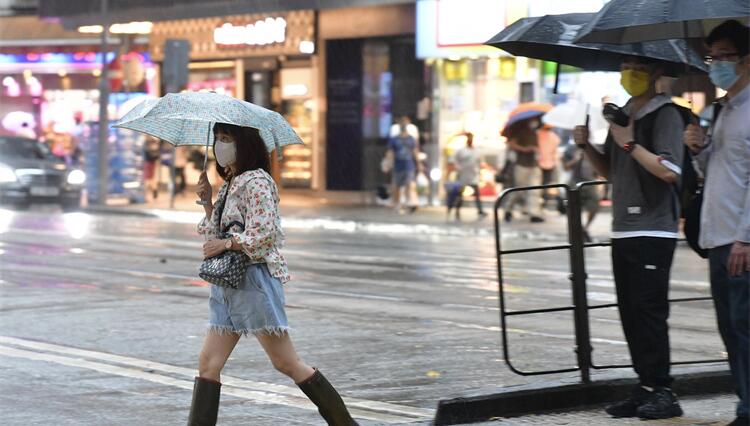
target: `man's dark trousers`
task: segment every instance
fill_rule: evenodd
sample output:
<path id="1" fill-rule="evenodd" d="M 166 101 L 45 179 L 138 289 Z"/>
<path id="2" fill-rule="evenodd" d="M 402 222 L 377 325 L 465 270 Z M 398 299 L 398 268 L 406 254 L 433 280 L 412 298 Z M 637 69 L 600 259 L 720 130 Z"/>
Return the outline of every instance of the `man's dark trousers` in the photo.
<path id="1" fill-rule="evenodd" d="M 748 386 L 750 371 L 748 366 L 750 355 L 748 333 L 750 318 L 749 294 L 750 290 L 750 272 L 746 272 L 740 276 L 729 277 L 727 266 L 731 245 L 726 245 L 709 250 L 711 288 L 715 306 L 719 331 L 726 347 L 736 391 L 740 399 L 737 409 L 737 417 L 748 417 Z"/>
<path id="2" fill-rule="evenodd" d="M 670 350 L 667 320 L 669 316 L 668 290 L 671 266 L 677 239 L 652 237 L 612 238 L 612 258 L 614 275 L 621 321 L 635 371 L 638 375 L 641 385 L 652 387 L 670 387 L 672 379 L 670 373 Z"/>
<path id="3" fill-rule="evenodd" d="M 483 210 L 481 202 L 481 197 L 479 188 L 478 184 L 470 184 L 465 186 L 467 186 L 472 188 L 474 192 L 474 195 L 477 209 L 479 214 L 483 214 Z M 458 210 L 463 206 L 463 191 L 465 187 L 462 187 L 460 191 L 455 205 Z"/>

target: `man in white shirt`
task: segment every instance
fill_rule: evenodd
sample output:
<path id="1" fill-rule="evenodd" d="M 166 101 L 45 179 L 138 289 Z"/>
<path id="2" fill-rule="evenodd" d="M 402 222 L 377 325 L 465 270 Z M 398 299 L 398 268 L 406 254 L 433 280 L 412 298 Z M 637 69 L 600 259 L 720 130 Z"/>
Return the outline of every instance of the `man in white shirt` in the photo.
<path id="1" fill-rule="evenodd" d="M 473 145 L 473 134 L 468 132 L 463 135 L 466 137 L 466 146 L 458 150 L 450 161 L 456 166 L 457 172 L 458 182 L 461 186 L 455 205 L 456 211 L 456 219 L 460 221 L 460 212 L 463 202 L 463 191 L 467 186 L 473 188 L 479 219 L 488 215 L 483 210 L 480 197 L 479 187 L 480 155 L 477 149 Z"/>
<path id="2" fill-rule="evenodd" d="M 701 215 L 700 245 L 709 251 L 710 279 L 720 333 L 726 347 L 737 394 L 739 398 L 736 413 L 737 417 L 730 425 L 735 426 L 748 425 L 750 368 L 749 312 L 750 274 L 750 128 L 747 124 L 750 112 L 750 29 L 736 21 L 728 21 L 715 28 L 706 40 L 710 53 L 711 63 L 710 78 L 715 85 L 727 91 L 726 97 L 720 101 L 721 109 L 708 137 L 696 125 L 690 125 L 684 133 L 684 141 L 704 170 L 706 179 Z"/>

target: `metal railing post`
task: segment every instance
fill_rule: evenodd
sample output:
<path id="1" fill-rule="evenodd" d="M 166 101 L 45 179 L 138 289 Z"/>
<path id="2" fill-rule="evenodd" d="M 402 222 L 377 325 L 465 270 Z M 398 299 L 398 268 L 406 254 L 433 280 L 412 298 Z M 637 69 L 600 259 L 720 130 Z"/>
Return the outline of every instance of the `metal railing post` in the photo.
<path id="1" fill-rule="evenodd" d="M 570 245 L 570 259 L 572 291 L 574 310 L 574 320 L 576 344 L 576 355 L 582 383 L 590 383 L 590 371 L 592 362 L 591 355 L 592 350 L 590 338 L 589 317 L 587 297 L 583 228 L 581 218 L 581 197 L 580 186 L 567 190 L 567 197 L 568 233 Z"/>

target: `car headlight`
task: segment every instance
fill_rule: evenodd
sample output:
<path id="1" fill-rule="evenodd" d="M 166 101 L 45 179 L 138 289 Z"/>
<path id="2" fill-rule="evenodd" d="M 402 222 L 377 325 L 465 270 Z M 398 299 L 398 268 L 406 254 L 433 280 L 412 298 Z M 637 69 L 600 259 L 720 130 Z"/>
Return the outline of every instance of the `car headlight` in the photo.
<path id="1" fill-rule="evenodd" d="M 0 183 L 9 183 L 16 182 L 18 179 L 13 169 L 5 165 L 0 164 Z"/>
<path id="2" fill-rule="evenodd" d="M 86 182 L 86 175 L 83 171 L 79 170 L 73 170 L 68 174 L 67 183 L 73 185 L 80 185 Z"/>

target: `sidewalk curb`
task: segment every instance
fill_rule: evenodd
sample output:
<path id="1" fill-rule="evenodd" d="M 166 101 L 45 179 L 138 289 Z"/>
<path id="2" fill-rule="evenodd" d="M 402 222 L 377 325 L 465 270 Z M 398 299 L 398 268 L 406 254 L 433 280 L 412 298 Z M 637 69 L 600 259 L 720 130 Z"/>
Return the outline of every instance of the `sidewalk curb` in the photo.
<path id="1" fill-rule="evenodd" d="M 453 425 L 485 421 L 498 417 L 515 417 L 546 412 L 574 411 L 586 406 L 607 404 L 626 398 L 633 386 L 637 385 L 638 381 L 632 377 L 597 381 L 587 384 L 572 384 L 565 380 L 561 380 L 509 387 L 503 391 L 493 394 L 454 398 L 455 399 L 439 400 L 434 425 Z M 731 376 L 728 369 L 717 369 L 698 370 L 674 375 L 675 380 L 673 390 L 677 396 L 731 393 L 733 388 Z"/>

